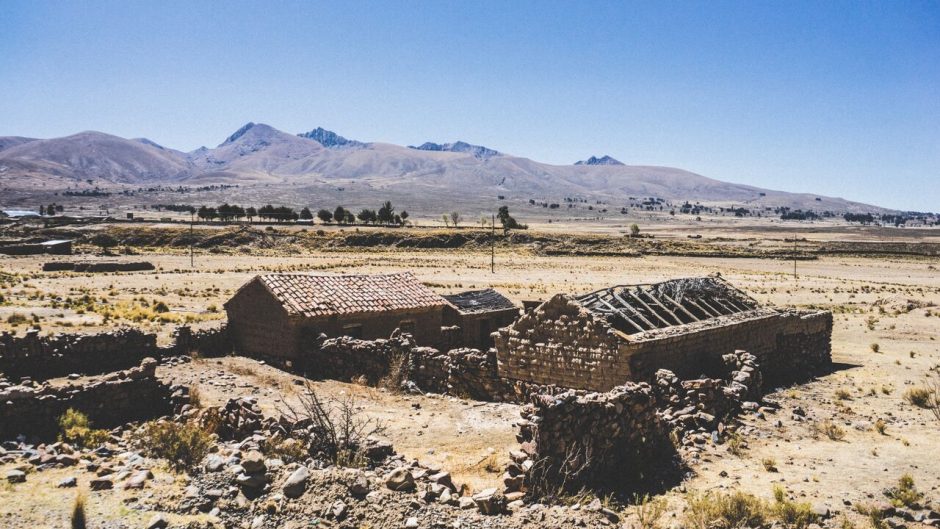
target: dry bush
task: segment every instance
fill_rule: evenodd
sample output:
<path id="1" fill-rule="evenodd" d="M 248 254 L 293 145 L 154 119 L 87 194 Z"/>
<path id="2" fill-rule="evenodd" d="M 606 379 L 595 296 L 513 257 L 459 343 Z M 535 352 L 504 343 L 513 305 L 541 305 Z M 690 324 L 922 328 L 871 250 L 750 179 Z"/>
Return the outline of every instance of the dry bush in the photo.
<path id="1" fill-rule="evenodd" d="M 636 506 L 633 513 L 636 514 L 640 529 L 655 529 L 660 527 L 659 521 L 666 510 L 667 502 L 662 498 L 651 499 L 648 494 L 641 497 L 637 496 L 635 499 Z"/>
<path id="2" fill-rule="evenodd" d="M 778 470 L 776 465 L 776 461 L 772 458 L 766 458 L 762 460 L 762 464 L 766 472 L 777 472 Z"/>
<path id="3" fill-rule="evenodd" d="M 882 435 L 886 435 L 887 424 L 884 420 L 879 418 L 874 424 L 874 428 L 878 433 Z"/>
<path id="4" fill-rule="evenodd" d="M 292 404 L 286 399 L 280 406 L 279 412 L 295 427 L 288 433 L 303 444 L 308 454 L 325 458 L 340 466 L 365 466 L 365 460 L 361 453 L 362 443 L 370 436 L 380 434 L 384 431 L 384 426 L 373 418 L 366 417 L 359 411 L 353 398 L 349 396 L 342 399 L 320 398 L 313 386 L 309 381 L 305 383 L 305 391 L 298 395 L 297 404 Z"/>
<path id="5" fill-rule="evenodd" d="M 931 401 L 937 402 L 937 396 L 934 388 L 926 387 L 915 387 L 907 390 L 903 396 L 904 400 L 913 405 L 920 408 L 929 409 L 930 407 Z"/>
<path id="6" fill-rule="evenodd" d="M 398 354 L 389 359 L 389 369 L 387 374 L 378 381 L 377 386 L 386 389 L 391 392 L 401 392 L 402 384 L 408 380 L 408 368 L 409 358 L 407 354 Z"/>
<path id="7" fill-rule="evenodd" d="M 87 523 L 85 510 L 86 500 L 84 493 L 80 491 L 76 496 L 74 500 L 70 517 L 70 525 L 71 529 L 86 529 Z"/>
<path id="8" fill-rule="evenodd" d="M 148 456 L 166 459 L 175 470 L 183 470 L 194 467 L 208 454 L 214 440 L 212 431 L 203 425 L 192 422 L 181 423 L 162 420 L 145 422 L 139 429 L 132 434 L 132 442 L 142 449 Z"/>
<path id="9" fill-rule="evenodd" d="M 888 527 L 884 520 L 884 516 L 882 510 L 876 506 L 865 504 L 855 504 L 854 507 L 857 512 L 868 518 L 873 529 L 887 529 Z"/>
<path id="10" fill-rule="evenodd" d="M 824 435 L 831 440 L 836 441 L 844 440 L 846 434 L 844 429 L 838 425 L 828 420 L 818 423 L 814 423 L 812 429 L 813 427 L 814 436 Z"/>
<path id="11" fill-rule="evenodd" d="M 851 400 L 851 396 L 850 392 L 844 389 L 840 389 L 835 392 L 835 395 L 836 399 L 841 400 Z"/>
<path id="12" fill-rule="evenodd" d="M 925 495 L 917 490 L 912 476 L 906 473 L 899 478 L 898 485 L 885 491 L 885 495 L 889 498 L 892 504 L 897 507 L 903 507 L 915 509 L 919 508 L 921 501 Z"/>
<path id="13" fill-rule="evenodd" d="M 189 386 L 189 404 L 195 408 L 203 408 L 203 403 L 200 388 L 194 384 Z"/>
<path id="14" fill-rule="evenodd" d="M 110 437 L 109 431 L 99 429 L 93 429 L 92 425 L 87 416 L 83 413 L 74 409 L 70 408 L 57 420 L 61 431 L 58 440 L 73 444 L 81 448 L 94 448 L 106 442 Z"/>
<path id="15" fill-rule="evenodd" d="M 759 527 L 764 525 L 770 513 L 767 503 L 753 495 L 737 491 L 732 493 L 717 493 L 707 492 L 703 494 L 690 494 L 687 498 L 688 507 L 685 513 L 683 526 L 692 529 L 735 529 L 745 527 Z"/>
<path id="16" fill-rule="evenodd" d="M 743 455 L 744 451 L 747 447 L 747 443 L 738 432 L 732 432 L 729 436 L 726 442 L 728 447 L 728 451 L 735 456 L 739 456 Z"/>
<path id="17" fill-rule="evenodd" d="M 782 524 L 787 528 L 796 529 L 804 529 L 817 521 L 818 517 L 812 510 L 811 504 L 807 502 L 795 502 L 787 499 L 786 489 L 778 485 L 773 488 L 775 502 L 772 508 L 773 516 Z"/>

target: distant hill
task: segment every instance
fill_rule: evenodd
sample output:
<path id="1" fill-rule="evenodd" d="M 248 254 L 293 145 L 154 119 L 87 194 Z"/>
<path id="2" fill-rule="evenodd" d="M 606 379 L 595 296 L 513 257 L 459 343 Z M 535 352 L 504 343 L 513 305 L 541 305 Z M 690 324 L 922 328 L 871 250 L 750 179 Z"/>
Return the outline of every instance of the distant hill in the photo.
<path id="1" fill-rule="evenodd" d="M 348 139 L 320 127 L 299 135 L 283 132 L 264 124 L 247 123 L 214 148 L 203 147 L 188 153 L 173 150 L 147 139 L 126 139 L 98 132 L 85 132 L 61 138 L 42 140 L 14 137 L 0 137 L 0 182 L 5 188 L 62 188 L 89 181 L 98 186 L 120 185 L 275 184 L 334 187 L 355 185 L 413 193 L 425 190 L 444 202 L 453 197 L 508 195 L 543 200 L 560 200 L 568 196 L 620 201 L 630 197 L 650 197 L 727 205 L 735 204 L 835 211 L 875 211 L 879 208 L 832 197 L 768 190 L 742 184 L 726 183 L 677 168 L 625 165 L 609 156 L 593 157 L 573 165 L 550 165 L 511 155 L 486 147 L 460 142 L 406 147 L 379 142 L 365 143 Z"/>

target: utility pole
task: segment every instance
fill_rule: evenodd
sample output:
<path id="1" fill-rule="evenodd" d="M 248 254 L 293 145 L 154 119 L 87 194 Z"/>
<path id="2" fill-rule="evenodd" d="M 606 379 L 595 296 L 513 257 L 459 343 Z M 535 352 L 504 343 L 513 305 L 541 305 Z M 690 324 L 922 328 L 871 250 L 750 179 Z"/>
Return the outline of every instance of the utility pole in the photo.
<path id="1" fill-rule="evenodd" d="M 495 273 L 495 214 L 493 214 L 491 222 L 491 273 Z"/>
<path id="2" fill-rule="evenodd" d="M 190 244 L 191 268 L 194 268 L 194 213 L 195 212 L 191 211 L 191 220 L 190 229 L 191 227 L 190 236 L 191 234 L 190 240 Z"/>
<path id="3" fill-rule="evenodd" d="M 793 240 L 794 244 L 793 253 L 793 259 L 794 269 L 793 273 L 794 279 L 795 281 L 797 278 L 797 239 L 795 235 Z"/>

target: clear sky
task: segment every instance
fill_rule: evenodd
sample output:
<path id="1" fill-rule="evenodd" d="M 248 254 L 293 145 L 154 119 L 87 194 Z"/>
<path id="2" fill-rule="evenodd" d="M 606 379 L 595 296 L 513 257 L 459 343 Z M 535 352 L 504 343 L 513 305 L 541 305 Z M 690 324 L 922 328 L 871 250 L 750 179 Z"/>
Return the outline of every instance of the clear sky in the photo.
<path id="1" fill-rule="evenodd" d="M 59 2 L 0 0 L 0 135 L 52 137 L 88 130 L 149 139 L 180 150 L 216 145 L 247 121 L 263 122 L 293 134 L 322 126 L 354 139 L 409 144 L 463 140 L 545 162 L 563 164 L 606 153 L 628 164 L 676 166 L 718 179 L 792 191 L 821 193 L 903 209 L 940 211 L 940 2 L 663 1 L 637 3 L 576 1 L 354 2 Z"/>

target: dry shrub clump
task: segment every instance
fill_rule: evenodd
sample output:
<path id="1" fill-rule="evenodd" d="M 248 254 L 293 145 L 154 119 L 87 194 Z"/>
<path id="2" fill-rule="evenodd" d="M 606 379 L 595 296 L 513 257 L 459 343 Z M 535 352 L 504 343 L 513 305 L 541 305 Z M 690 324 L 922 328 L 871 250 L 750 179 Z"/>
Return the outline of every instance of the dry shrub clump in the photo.
<path id="1" fill-rule="evenodd" d="M 921 501 L 924 497 L 923 493 L 917 490 L 912 476 L 906 473 L 899 478 L 898 485 L 885 491 L 885 495 L 889 498 L 892 504 L 897 507 L 918 508 Z"/>
<path id="2" fill-rule="evenodd" d="M 635 499 L 636 506 L 634 512 L 637 518 L 640 529 L 657 529 L 660 525 L 659 521 L 666 510 L 667 502 L 662 498 L 651 499 L 648 494 L 641 497 L 637 496 Z"/>
<path id="3" fill-rule="evenodd" d="M 57 420 L 61 431 L 59 438 L 60 441 L 73 444 L 81 448 L 91 448 L 99 446 L 109 439 L 110 435 L 108 431 L 100 429 L 93 429 L 92 425 L 87 416 L 83 413 L 74 409 L 70 408 Z"/>
<path id="4" fill-rule="evenodd" d="M 917 387 L 908 389 L 904 394 L 903 397 L 905 401 L 919 408 L 928 409 L 936 409 L 938 401 L 938 396 L 936 392 L 936 388 L 926 387 Z M 933 403 L 933 408 L 931 406 Z"/>
<path id="5" fill-rule="evenodd" d="M 195 466 L 207 455 L 214 440 L 212 429 L 193 422 L 182 423 L 164 420 L 157 420 L 144 423 L 132 436 L 133 442 L 143 450 L 148 456 L 166 459 L 174 469 L 181 471 Z"/>
<path id="6" fill-rule="evenodd" d="M 316 392 L 312 384 L 306 382 L 304 391 L 300 394 L 296 405 L 285 401 L 280 412 L 294 426 L 288 434 L 301 443 L 306 453 L 312 456 L 329 460 L 340 466 L 349 467 L 364 467 L 368 462 L 363 450 L 365 441 L 371 436 L 381 434 L 384 430 L 384 425 L 372 418 L 364 417 L 352 397 L 338 400 L 321 398 Z"/>
<path id="7" fill-rule="evenodd" d="M 74 500 L 70 517 L 70 525 L 71 529 L 85 529 L 87 526 L 87 520 L 85 510 L 86 498 L 83 492 L 79 492 Z"/>
<path id="8" fill-rule="evenodd" d="M 846 434 L 844 429 L 838 425 L 828 420 L 818 423 L 814 423 L 813 426 L 814 435 L 819 436 L 820 434 L 824 435 L 831 440 L 838 441 L 844 440 Z"/>
<path id="9" fill-rule="evenodd" d="M 817 517 L 813 512 L 809 503 L 791 501 L 787 499 L 785 490 L 778 486 L 774 488 L 775 501 L 771 503 L 745 492 L 692 494 L 688 499 L 688 508 L 685 513 L 684 526 L 693 529 L 735 529 L 747 527 L 761 527 L 772 521 L 779 522 L 782 526 L 793 529 L 804 529 L 817 521 Z"/>

